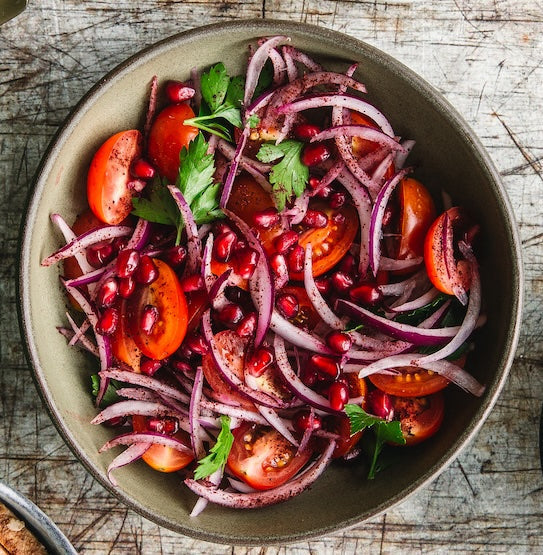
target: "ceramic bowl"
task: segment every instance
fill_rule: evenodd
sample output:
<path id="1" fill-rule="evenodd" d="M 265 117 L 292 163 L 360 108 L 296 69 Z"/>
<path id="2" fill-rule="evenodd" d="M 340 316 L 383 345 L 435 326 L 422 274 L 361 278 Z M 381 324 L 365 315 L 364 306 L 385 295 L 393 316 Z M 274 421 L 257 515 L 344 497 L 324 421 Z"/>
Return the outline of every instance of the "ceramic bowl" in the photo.
<path id="1" fill-rule="evenodd" d="M 494 404 L 508 372 L 517 342 L 522 301 L 522 276 L 519 242 L 512 212 L 496 170 L 474 134 L 455 111 L 435 90 L 410 70 L 375 48 L 340 33 L 298 23 L 263 21 L 238 21 L 200 28 L 171 37 L 135 55 L 101 80 L 79 103 L 55 137 L 37 173 L 21 236 L 20 286 L 22 328 L 38 388 L 60 433 L 92 475 L 127 505 L 153 521 L 184 534 L 211 541 L 233 544 L 261 544 L 294 541 L 325 534 L 356 524 L 386 510 L 435 478 L 458 454 L 479 429 Z M 113 133 L 140 125 L 144 116 L 150 79 L 187 79 L 190 69 L 224 61 L 232 74 L 243 71 L 248 44 L 259 37 L 277 34 L 290 35 L 293 44 L 316 57 L 328 68 L 345 70 L 352 60 L 360 62 L 359 78 L 368 85 L 369 97 L 388 116 L 398 134 L 418 141 L 410 159 L 418 168 L 416 174 L 438 199 L 441 189 L 448 191 L 456 204 L 466 205 L 482 229 L 481 270 L 488 323 L 477 335 L 475 351 L 469 356 L 468 369 L 488 387 L 481 398 L 472 397 L 450 386 L 446 392 L 449 409 L 441 432 L 431 441 L 403 452 L 403 461 L 368 481 L 364 464 L 333 464 L 309 491 L 285 503 L 261 510 L 239 511 L 210 506 L 199 518 L 188 517 L 195 498 L 182 484 L 179 476 L 156 473 L 140 462 L 116 472 L 120 487 L 113 489 L 105 474 L 114 453 L 99 455 L 97 450 L 114 433 L 109 429 L 88 424 L 96 412 L 89 394 L 89 375 L 94 367 L 85 355 L 66 346 L 65 340 L 54 329 L 65 321 L 66 300 L 57 281 L 60 269 L 40 267 L 40 261 L 59 246 L 60 240 L 48 217 L 53 212 L 60 212 L 70 222 L 86 205 L 84 182 L 91 157 L 100 144 Z"/>

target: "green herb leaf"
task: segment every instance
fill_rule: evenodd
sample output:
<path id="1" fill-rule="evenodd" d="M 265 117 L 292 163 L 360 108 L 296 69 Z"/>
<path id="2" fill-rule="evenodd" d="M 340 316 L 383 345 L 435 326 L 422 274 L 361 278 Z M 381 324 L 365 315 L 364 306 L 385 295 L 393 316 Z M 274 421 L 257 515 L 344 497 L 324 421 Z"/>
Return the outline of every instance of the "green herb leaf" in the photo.
<path id="1" fill-rule="evenodd" d="M 122 387 L 121 383 L 115 380 L 111 379 L 109 382 L 108 386 L 100 404 L 100 408 L 105 408 L 123 399 L 117 395 L 117 389 Z M 95 399 L 98 395 L 100 387 L 100 378 L 98 374 L 92 374 L 91 379 L 92 395 Z"/>
<path id="2" fill-rule="evenodd" d="M 221 414 L 221 430 L 214 445 L 207 456 L 200 460 L 194 474 L 194 479 L 199 480 L 208 477 L 220 468 L 224 468 L 226 464 L 234 439 L 233 435 L 229 428 L 230 424 L 230 418 Z"/>
<path id="3" fill-rule="evenodd" d="M 292 200 L 293 196 L 297 197 L 301 196 L 308 182 L 309 176 L 309 169 L 301 160 L 301 154 L 304 144 L 298 141 L 290 140 L 286 140 L 278 145 L 268 144 L 262 145 L 256 157 L 261 161 L 268 163 L 282 157 L 281 161 L 273 166 L 269 176 L 272 187 L 272 194 L 277 210 L 282 211 L 285 207 L 286 203 Z"/>
<path id="4" fill-rule="evenodd" d="M 367 428 L 371 428 L 375 435 L 375 444 L 371 461 L 370 469 L 368 475 L 368 479 L 374 479 L 377 466 L 377 461 L 384 444 L 388 442 L 399 444 L 406 444 L 404 439 L 399 421 L 387 421 L 369 414 L 364 411 L 360 406 L 353 404 L 346 404 L 345 411 L 350 421 L 351 431 L 351 436 Z"/>
<path id="5" fill-rule="evenodd" d="M 151 222 L 167 225 L 177 226 L 180 225 L 180 214 L 176 204 L 169 191 L 159 178 L 153 181 L 148 187 L 149 194 L 149 198 L 135 197 L 131 200 L 134 208 L 132 214 Z"/>
<path id="6" fill-rule="evenodd" d="M 209 72 L 205 73 L 205 71 L 201 76 L 201 90 L 202 96 L 212 112 L 216 111 L 223 103 L 230 83 L 230 79 L 223 63 L 221 62 L 210 68 Z"/>
<path id="7" fill-rule="evenodd" d="M 225 103 L 239 109 L 241 107 L 244 95 L 245 84 L 245 80 L 243 76 L 239 75 L 231 78 L 226 94 Z"/>
<path id="8" fill-rule="evenodd" d="M 398 322 L 416 326 L 428 317 L 447 300 L 451 297 L 441 292 L 433 301 L 419 308 L 412 311 L 400 314 L 394 319 Z"/>
<path id="9" fill-rule="evenodd" d="M 260 119 L 258 115 L 257 114 L 253 114 L 248 118 L 247 122 L 250 128 L 252 129 L 258 127 L 258 126 L 260 123 Z"/>

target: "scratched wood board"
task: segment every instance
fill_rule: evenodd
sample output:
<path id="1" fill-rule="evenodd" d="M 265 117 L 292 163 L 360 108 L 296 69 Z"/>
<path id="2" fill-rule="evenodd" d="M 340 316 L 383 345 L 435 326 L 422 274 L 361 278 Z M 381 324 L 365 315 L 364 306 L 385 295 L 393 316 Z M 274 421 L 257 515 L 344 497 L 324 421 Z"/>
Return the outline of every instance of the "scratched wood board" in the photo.
<path id="1" fill-rule="evenodd" d="M 222 1 L 63 1 L 45 0 L 31 3 L 23 14 L 0 28 L 0 374 L 3 441 L 0 447 L 0 477 L 39 504 L 56 522 L 81 553 L 201 553 L 215 554 L 292 553 L 441 553 L 473 551 L 534 553 L 543 551 L 543 482 L 538 456 L 538 431 L 543 392 L 542 362 L 543 254 L 543 3 L 527 0 L 342 1 L 270 0 L 244 2 Z M 285 19 L 316 24 L 352 35 L 388 52 L 425 78 L 451 102 L 478 134 L 499 169 L 519 223 L 525 258 L 526 300 L 520 343 L 511 375 L 493 412 L 471 445 L 437 480 L 396 508 L 353 529 L 332 536 L 286 547 L 248 548 L 223 546 L 191 540 L 150 522 L 126 508 L 94 481 L 63 443 L 38 399 L 22 349 L 16 318 L 16 271 L 19 221 L 32 176 L 51 137 L 75 103 L 100 77 L 137 50 L 179 31 L 240 17 Z"/>

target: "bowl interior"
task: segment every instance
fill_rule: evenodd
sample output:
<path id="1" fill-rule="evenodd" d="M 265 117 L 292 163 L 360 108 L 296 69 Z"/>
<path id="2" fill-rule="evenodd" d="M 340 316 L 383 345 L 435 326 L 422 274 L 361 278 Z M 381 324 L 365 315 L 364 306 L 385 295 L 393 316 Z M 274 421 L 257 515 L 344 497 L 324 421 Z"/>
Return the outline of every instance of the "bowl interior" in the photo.
<path id="1" fill-rule="evenodd" d="M 516 342 L 521 292 L 519 245 L 509 206 L 492 165 L 467 127 L 441 98 L 431 88 L 403 66 L 373 48 L 338 33 L 299 24 L 253 21 L 207 27 L 173 37 L 135 56 L 101 81 L 81 102 L 54 141 L 39 170 L 23 231 L 20 281 L 22 325 L 39 389 L 59 430 L 90 471 L 110 490 L 150 519 L 186 534 L 218 542 L 243 544 L 288 541 L 321 534 L 357 523 L 390 507 L 429 480 L 452 459 L 481 424 L 494 401 L 505 378 Z M 223 60 L 231 74 L 243 71 L 248 43 L 258 37 L 280 33 L 290 36 L 294 45 L 318 58 L 327 68 L 343 70 L 354 60 L 361 63 L 357 76 L 368 85 L 369 98 L 388 116 L 397 134 L 418 141 L 410 159 L 417 167 L 416 176 L 429 187 L 437 200 L 442 189 L 451 193 L 454 203 L 466 206 L 482 227 L 481 268 L 488 323 L 477 335 L 477 348 L 469 357 L 468 368 L 488 389 L 480 400 L 451 388 L 447 391 L 449 408 L 441 434 L 426 444 L 402 452 L 404 461 L 380 473 L 374 481 L 367 481 L 365 464 L 333 465 L 309 491 L 286 503 L 265 509 L 241 512 L 212 506 L 194 520 L 188 516 L 195 499 L 182 484 L 179 476 L 158 474 L 141 462 L 116 472 L 120 488 L 113 490 L 104 472 L 117 451 L 99 455 L 97 449 L 112 436 L 111 430 L 88 424 L 96 412 L 89 395 L 89 376 L 95 369 L 93 361 L 77 350 L 69 348 L 54 327 L 65 323 L 66 300 L 58 282 L 60 268 L 41 268 L 40 261 L 60 245 L 61 240 L 49 220 L 50 213 L 59 212 L 70 223 L 86 204 L 85 192 L 86 172 L 93 153 L 104 140 L 116 131 L 140 126 L 145 113 L 149 83 L 154 74 L 160 79 L 186 79 L 192 67 L 204 67 Z"/>

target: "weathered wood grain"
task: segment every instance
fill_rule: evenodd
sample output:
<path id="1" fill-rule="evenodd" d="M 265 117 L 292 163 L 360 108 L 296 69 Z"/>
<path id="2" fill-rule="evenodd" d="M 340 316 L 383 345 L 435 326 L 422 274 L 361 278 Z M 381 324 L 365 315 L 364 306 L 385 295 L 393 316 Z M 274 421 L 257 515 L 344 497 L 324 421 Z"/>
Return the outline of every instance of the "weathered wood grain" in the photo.
<path id="1" fill-rule="evenodd" d="M 57 523 L 82 553 L 161 553 L 256 554 L 362 553 L 543 552 L 543 485 L 537 439 L 543 391 L 543 3 L 529 0 L 342 1 L 310 0 L 216 1 L 65 1 L 45 0 L 31 3 L 23 14 L 0 28 L 0 388 L 3 441 L 0 447 L 0 471 L 2 478 L 38 503 Z M 526 277 L 526 299 L 521 339 L 515 363 L 499 402 L 473 443 L 447 471 L 425 489 L 385 515 L 341 534 L 284 548 L 233 548 L 191 540 L 159 527 L 123 507 L 86 473 L 64 444 L 51 423 L 35 391 L 21 347 L 16 317 L 15 273 L 19 220 L 32 175 L 52 135 L 76 102 L 104 74 L 139 49 L 179 31 L 207 23 L 243 17 L 261 17 L 310 22 L 350 34 L 384 50 L 410 67 L 441 91 L 476 131 L 501 173 L 518 220 L 524 248 Z"/>

